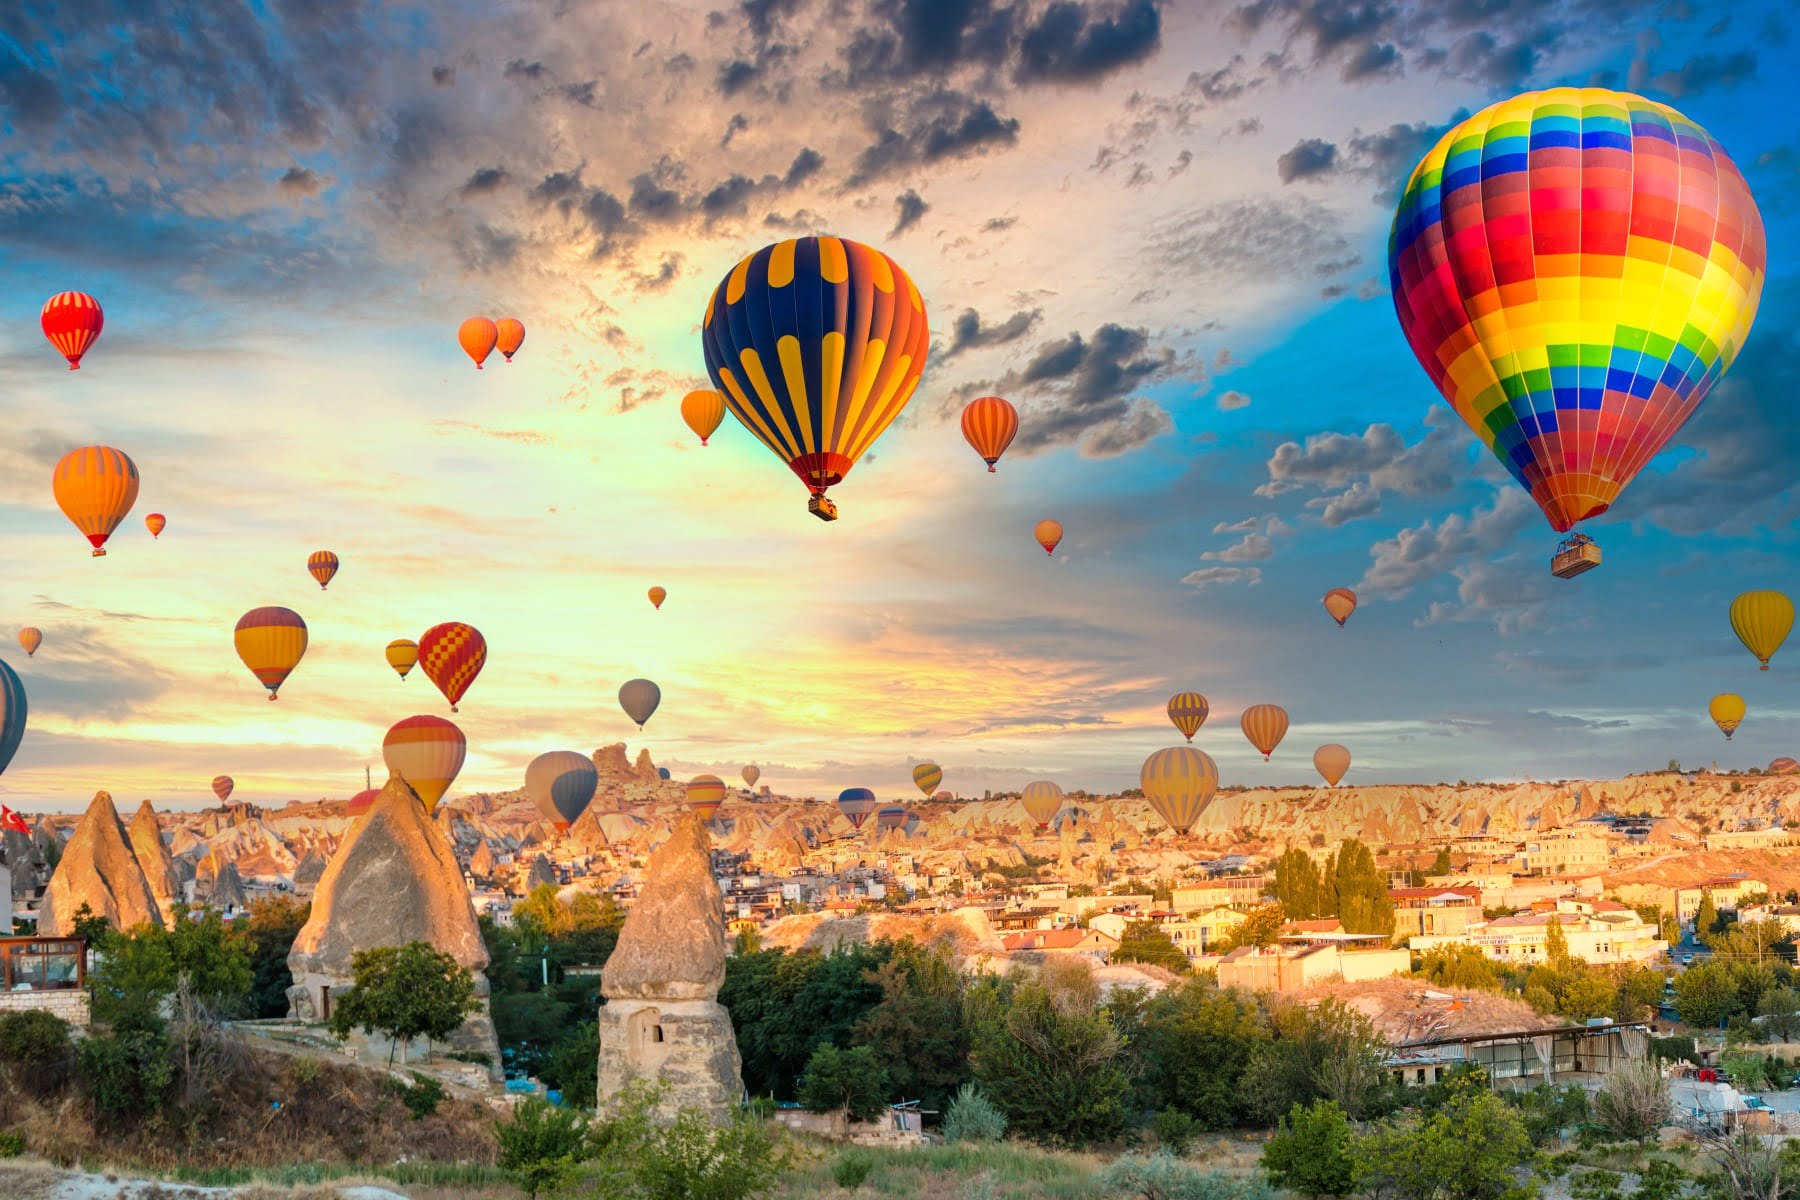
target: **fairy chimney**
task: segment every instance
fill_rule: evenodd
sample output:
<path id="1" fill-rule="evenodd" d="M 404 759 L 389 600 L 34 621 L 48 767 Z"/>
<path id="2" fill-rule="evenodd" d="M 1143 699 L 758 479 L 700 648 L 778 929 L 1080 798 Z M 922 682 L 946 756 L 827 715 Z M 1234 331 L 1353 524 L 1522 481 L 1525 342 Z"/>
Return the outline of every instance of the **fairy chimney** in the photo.
<path id="1" fill-rule="evenodd" d="M 501 1059 L 488 1005 L 487 954 L 461 872 L 451 847 L 405 779 L 395 773 L 339 846 L 314 889 L 310 918 L 297 936 L 287 960 L 295 982 L 288 990 L 291 1016 L 306 1022 L 328 1019 L 332 996 L 352 986 L 352 957 L 360 950 L 425 941 L 473 972 L 480 1007 L 451 1039 L 452 1048 L 488 1053 L 495 1072 Z"/>
<path id="2" fill-rule="evenodd" d="M 85 903 L 94 915 L 105 917 L 116 929 L 125 930 L 146 923 L 162 928 L 164 923 L 155 898 L 108 792 L 98 791 L 63 852 L 42 901 L 39 928 L 43 936 L 67 936 L 73 933 L 75 914 Z"/>
<path id="3" fill-rule="evenodd" d="M 159 822 L 150 802 L 146 798 L 127 827 L 129 841 L 165 923 L 170 925 L 174 919 L 174 907 L 182 898 L 182 885 L 171 855 L 163 839 Z"/>
<path id="4" fill-rule="evenodd" d="M 730 1118 L 742 1098 L 741 1063 L 728 1011 L 716 1001 L 725 972 L 725 925 L 722 896 L 710 869 L 708 834 L 696 813 L 688 813 L 650 858 L 644 888 L 625 920 L 616 947 L 602 971 L 603 1004 L 600 1009 L 599 1101 L 602 1114 L 625 1085 L 638 1077 L 658 1081 L 665 1087 L 657 1115 L 667 1121 L 682 1107 L 698 1108 L 720 1121 Z"/>

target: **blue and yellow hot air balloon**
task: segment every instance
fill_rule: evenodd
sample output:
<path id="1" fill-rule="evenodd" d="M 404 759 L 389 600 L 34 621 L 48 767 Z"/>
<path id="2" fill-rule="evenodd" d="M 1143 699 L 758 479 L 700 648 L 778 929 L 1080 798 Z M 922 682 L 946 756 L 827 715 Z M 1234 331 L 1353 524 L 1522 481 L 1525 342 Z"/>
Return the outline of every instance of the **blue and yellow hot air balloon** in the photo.
<path id="1" fill-rule="evenodd" d="M 827 236 L 791 239 L 769 245 L 740 261 L 715 289 L 704 316 L 702 339 L 707 370 L 733 416 L 795 472 L 810 493 L 809 511 L 826 520 L 835 519 L 836 509 L 825 497 L 906 406 L 919 383 L 929 343 L 928 317 L 920 293 L 904 270 L 884 253 L 848 239 Z"/>
<path id="2" fill-rule="evenodd" d="M 878 806 L 875 794 L 870 789 L 863 787 L 854 787 L 842 790 L 837 802 L 839 810 L 852 824 L 855 829 L 860 830 L 870 814 L 874 812 Z"/>
<path id="3" fill-rule="evenodd" d="M 19 677 L 9 665 L 0 659 L 0 773 L 4 772 L 21 744 L 27 726 L 28 704 L 25 689 Z"/>
<path id="4" fill-rule="evenodd" d="M 1453 127 L 1416 167 L 1401 196 L 1390 234 L 1388 261 L 1393 302 L 1411 349 L 1445 399 L 1535 500 L 1558 533 L 1607 511 L 1621 491 L 1693 413 L 1744 345 L 1757 309 L 1768 263 L 1763 224 L 1747 184 L 1725 150 L 1701 127 L 1665 104 L 1602 88 L 1558 88 L 1521 95 L 1491 106 Z M 1578 534 L 1560 548 L 1552 570 L 1566 578 L 1599 563 L 1598 548 Z"/>

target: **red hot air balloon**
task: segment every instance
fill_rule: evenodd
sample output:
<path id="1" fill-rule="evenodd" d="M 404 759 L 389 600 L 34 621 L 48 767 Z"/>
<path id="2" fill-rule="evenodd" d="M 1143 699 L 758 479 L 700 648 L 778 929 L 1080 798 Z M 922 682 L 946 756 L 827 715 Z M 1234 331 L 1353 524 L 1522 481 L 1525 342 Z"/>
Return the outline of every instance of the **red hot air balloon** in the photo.
<path id="1" fill-rule="evenodd" d="M 459 711 L 457 704 L 484 667 L 487 650 L 485 639 L 473 626 L 458 622 L 447 622 L 429 628 L 418 640 L 418 661 L 427 676 L 451 704 L 453 712 Z"/>
<path id="2" fill-rule="evenodd" d="M 52 296 L 42 308 L 41 327 L 46 337 L 67 360 L 71 371 L 79 369 L 81 359 L 103 330 L 104 318 L 101 307 L 95 298 L 85 293 L 69 291 Z"/>
<path id="3" fill-rule="evenodd" d="M 1009 402 L 997 396 L 984 396 L 971 401 L 964 409 L 961 418 L 961 429 L 966 441 L 987 464 L 990 474 L 996 471 L 995 465 L 1017 434 L 1019 423 L 1017 409 Z"/>

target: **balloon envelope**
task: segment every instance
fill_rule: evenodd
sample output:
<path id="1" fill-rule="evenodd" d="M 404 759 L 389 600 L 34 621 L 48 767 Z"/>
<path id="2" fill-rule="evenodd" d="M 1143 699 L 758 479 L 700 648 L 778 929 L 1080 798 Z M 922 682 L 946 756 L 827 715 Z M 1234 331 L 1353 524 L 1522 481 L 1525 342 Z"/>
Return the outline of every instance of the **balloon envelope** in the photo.
<path id="1" fill-rule="evenodd" d="M 1286 733 L 1289 721 L 1288 714 L 1279 706 L 1267 704 L 1257 704 L 1245 710 L 1240 719 L 1241 728 L 1247 738 L 1267 760 Z"/>
<path id="2" fill-rule="evenodd" d="M 357 816 L 367 812 L 379 794 L 379 789 L 370 787 L 360 791 L 350 798 L 346 805 L 346 813 L 350 816 Z"/>
<path id="3" fill-rule="evenodd" d="M 87 537 L 93 549 L 93 556 L 105 556 L 104 544 L 131 509 L 138 495 L 140 483 L 138 470 L 129 456 L 114 448 L 95 445 L 70 451 L 59 462 L 53 473 L 53 496 L 66 517 Z"/>
<path id="4" fill-rule="evenodd" d="M 1714 696 L 1709 704 L 1709 714 L 1729 741 L 1735 729 L 1739 726 L 1747 711 L 1746 704 L 1742 697 L 1736 694 L 1725 693 Z"/>
<path id="5" fill-rule="evenodd" d="M 446 622 L 431 627 L 418 639 L 418 659 L 426 675 L 450 703 L 453 712 L 459 711 L 457 705 L 483 668 L 487 654 L 486 638 L 472 626 L 459 622 Z"/>
<path id="6" fill-rule="evenodd" d="M 386 660 L 403 681 L 417 661 L 419 655 L 418 644 L 409 639 L 397 639 L 390 642 L 385 649 Z"/>
<path id="7" fill-rule="evenodd" d="M 1176 693 L 1168 702 L 1167 712 L 1171 721 L 1189 742 L 1204 723 L 1209 713 L 1209 705 L 1202 694 L 1191 691 Z"/>
<path id="8" fill-rule="evenodd" d="M 1063 535 L 1063 528 L 1059 522 L 1049 519 L 1038 521 L 1034 528 L 1034 538 L 1045 550 L 1047 554 L 1053 554 L 1055 549 L 1062 539 Z"/>
<path id="9" fill-rule="evenodd" d="M 693 778 L 686 786 L 686 798 L 690 807 L 700 815 L 702 821 L 710 821 L 721 805 L 726 793 L 726 786 L 717 775 L 703 774 Z"/>
<path id="10" fill-rule="evenodd" d="M 1357 606 L 1358 601 L 1354 592 L 1346 588 L 1334 588 L 1325 595 L 1322 602 L 1328 613 L 1340 627 L 1344 625 Z"/>
<path id="11" fill-rule="evenodd" d="M 565 828 L 579 818 L 593 800 L 598 781 L 596 766 L 588 756 L 565 750 L 542 753 L 527 766 L 525 788 L 541 815 Z"/>
<path id="12" fill-rule="evenodd" d="M 4 772 L 19 748 L 27 726 L 28 710 L 27 696 L 21 680 L 9 665 L 0 659 L 0 773 Z"/>
<path id="13" fill-rule="evenodd" d="M 1145 760 L 1140 772 L 1140 784 L 1153 810 L 1178 833 L 1186 834 L 1203 813 L 1216 792 L 1219 777 L 1216 764 L 1210 756 L 1190 746 L 1184 745 L 1158 751 Z"/>
<path id="14" fill-rule="evenodd" d="M 943 777 L 943 771 L 936 763 L 925 762 L 918 765 L 913 769 L 912 776 L 915 783 L 925 795 L 929 796 L 936 790 Z"/>
<path id="15" fill-rule="evenodd" d="M 1064 803 L 1064 792 L 1055 782 L 1039 780 L 1028 783 L 1021 793 L 1021 802 L 1027 813 L 1041 829 L 1047 827 Z"/>
<path id="16" fill-rule="evenodd" d="M 82 292 L 66 291 L 52 296 L 41 310 L 40 323 L 45 336 L 69 364 L 69 370 L 78 370 L 82 358 L 104 329 L 104 315 L 100 305 L 91 295 Z"/>
<path id="17" fill-rule="evenodd" d="M 1760 660 L 1762 670 L 1767 670 L 1769 661 L 1791 632 L 1795 614 L 1794 605 L 1786 595 L 1778 591 L 1759 590 L 1742 593 L 1733 600 L 1729 612 L 1732 627 L 1742 643 Z"/>
<path id="18" fill-rule="evenodd" d="M 792 470 L 816 497 L 840 481 L 905 407 L 919 382 L 930 341 L 924 302 L 912 280 L 892 258 L 866 245 L 838 237 L 804 237 L 771 244 L 740 261 L 721 281 L 708 302 L 701 336 L 708 372 L 734 417 Z"/>
<path id="19" fill-rule="evenodd" d="M 1789 756 L 1782 756 L 1773 759 L 1765 770 L 1765 774 L 1782 775 L 1800 773 L 1800 762 Z"/>
<path id="20" fill-rule="evenodd" d="M 222 805 L 227 802 L 234 789 L 234 780 L 229 775 L 220 775 L 213 778 L 211 782 L 211 789 Z"/>
<path id="21" fill-rule="evenodd" d="M 160 534 L 166 527 L 166 517 L 161 513 L 154 512 L 147 515 L 145 519 L 146 528 L 152 533 L 153 539 L 159 538 Z"/>
<path id="22" fill-rule="evenodd" d="M 975 399 L 964 408 L 961 418 L 962 433 L 968 443 L 987 463 L 990 473 L 995 472 L 995 465 L 1016 436 L 1019 425 L 1017 410 L 1011 403 L 1000 397 L 988 396 Z"/>
<path id="23" fill-rule="evenodd" d="M 753 764 L 744 767 L 740 773 L 747 787 L 754 787 L 759 779 L 761 773 L 759 767 Z"/>
<path id="24" fill-rule="evenodd" d="M 648 679 L 637 678 L 628 681 L 620 687 L 618 695 L 619 703 L 627 715 L 642 729 L 659 706 L 661 697 L 660 687 Z"/>
<path id="25" fill-rule="evenodd" d="M 649 589 L 647 594 L 654 608 L 659 610 L 667 596 L 667 590 L 660 586 L 654 586 Z"/>
<path id="26" fill-rule="evenodd" d="M 312 553 L 309 557 L 307 567 L 308 571 L 324 591 L 338 570 L 340 563 L 338 556 L 330 550 L 320 550 Z"/>
<path id="27" fill-rule="evenodd" d="M 419 797 L 428 813 L 433 810 L 459 773 L 466 755 L 466 740 L 461 730 L 448 720 L 433 715 L 415 715 L 395 723 L 386 734 L 383 744 L 383 758 L 390 771 L 401 776 Z"/>
<path id="28" fill-rule="evenodd" d="M 903 806 L 896 804 L 881 807 L 876 814 L 878 828 L 885 831 L 899 828 L 905 825 L 908 818 L 908 810 Z"/>
<path id="29" fill-rule="evenodd" d="M 474 362 L 477 369 L 481 369 L 484 362 L 496 346 L 498 339 L 498 329 L 493 321 L 484 317 L 470 317 L 462 323 L 458 331 L 458 341 L 464 351 Z"/>
<path id="30" fill-rule="evenodd" d="M 21 629 L 18 635 L 19 643 L 29 657 L 34 655 L 37 648 L 41 645 L 43 638 L 41 631 L 35 627 L 26 627 Z"/>
<path id="31" fill-rule="evenodd" d="M 509 363 L 522 344 L 525 338 L 525 326 L 516 318 L 503 318 L 495 322 L 496 336 L 496 346 Z"/>
<path id="32" fill-rule="evenodd" d="M 1329 786 L 1335 787 L 1340 781 L 1351 765 L 1351 755 L 1346 747 L 1335 743 L 1321 746 L 1314 752 L 1313 761 L 1316 768 Z"/>
<path id="33" fill-rule="evenodd" d="M 252 610 L 241 617 L 234 630 L 234 642 L 239 657 L 269 691 L 271 700 L 275 699 L 280 687 L 304 655 L 308 644 L 308 630 L 302 618 L 290 609 L 278 606 L 269 606 Z"/>
<path id="34" fill-rule="evenodd" d="M 842 791 L 837 802 L 841 813 L 850 820 L 854 828 L 860 830 L 867 818 L 877 808 L 877 802 L 873 792 L 867 788 L 853 787 Z"/>
<path id="35" fill-rule="evenodd" d="M 1759 302 L 1767 263 L 1763 224 L 1748 188 L 1726 152 L 1706 131 L 1667 105 L 1600 88 L 1560 88 L 1529 93 L 1490 106 L 1451 129 L 1416 167 L 1399 203 L 1390 234 L 1388 260 L 1393 304 L 1414 355 L 1454 410 L 1530 494 L 1558 532 L 1606 511 L 1620 491 L 1686 421 L 1744 344 Z"/>
<path id="36" fill-rule="evenodd" d="M 685 423 L 700 439 L 703 446 L 708 445 L 708 440 L 721 424 L 726 412 L 726 403 L 723 396 L 717 391 L 708 389 L 692 391 L 685 395 L 680 404 L 681 415 Z"/>

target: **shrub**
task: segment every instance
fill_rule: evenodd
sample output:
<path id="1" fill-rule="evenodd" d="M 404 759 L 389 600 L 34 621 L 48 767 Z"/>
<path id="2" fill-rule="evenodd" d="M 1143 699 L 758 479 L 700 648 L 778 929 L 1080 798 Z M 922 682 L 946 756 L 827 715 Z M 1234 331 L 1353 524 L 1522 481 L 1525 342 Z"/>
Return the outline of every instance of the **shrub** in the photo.
<path id="1" fill-rule="evenodd" d="M 834 1163 L 832 1169 L 832 1177 L 837 1186 L 849 1190 L 855 1190 L 865 1182 L 874 1167 L 872 1161 L 861 1155 L 852 1153 L 840 1156 Z"/>
<path id="2" fill-rule="evenodd" d="M 808 1108 L 823 1111 L 843 1109 L 852 1121 L 869 1121 L 879 1117 L 886 1105 L 886 1075 L 870 1046 L 858 1046 L 846 1051 L 826 1042 L 814 1050 L 799 1080 L 797 1092 L 799 1101 Z"/>
<path id="3" fill-rule="evenodd" d="M 1179 1109 L 1165 1109 L 1157 1112 L 1152 1117 L 1151 1126 L 1159 1147 L 1176 1156 L 1185 1156 L 1194 1138 L 1200 1131 L 1200 1124 L 1192 1115 Z"/>
<path id="4" fill-rule="evenodd" d="M 73 1058 L 69 1024 L 50 1013 L 38 1009 L 0 1014 L 0 1060 L 8 1069 L 7 1074 L 13 1085 L 41 1098 L 62 1087 L 67 1078 Z"/>
<path id="5" fill-rule="evenodd" d="M 413 1119 L 421 1119 L 436 1112 L 445 1095 L 444 1086 L 438 1079 L 411 1071 L 412 1084 L 398 1086 L 401 1097 Z"/>
<path id="6" fill-rule="evenodd" d="M 485 1051 L 452 1050 L 447 1055 L 451 1060 L 474 1065 L 493 1066 L 493 1057 Z"/>
<path id="7" fill-rule="evenodd" d="M 0 1158 L 10 1158 L 22 1156 L 26 1150 L 26 1144 L 23 1135 L 14 1130 L 0 1131 Z"/>
<path id="8" fill-rule="evenodd" d="M 1361 1177 L 1348 1118 L 1340 1106 L 1327 1099 L 1307 1108 L 1295 1105 L 1281 1121 L 1276 1132 L 1265 1147 L 1262 1162 L 1272 1181 L 1279 1187 L 1309 1195 L 1344 1196 L 1356 1190 Z"/>
<path id="9" fill-rule="evenodd" d="M 946 1141 L 953 1144 L 966 1142 L 993 1143 L 1001 1141 L 1006 1133 L 1007 1118 L 972 1081 L 964 1084 L 950 1101 L 943 1118 L 942 1131 Z"/>
<path id="10" fill-rule="evenodd" d="M 1656 1136 L 1661 1127 L 1669 1121 L 1672 1109 L 1670 1087 L 1655 1064 L 1647 1061 L 1631 1064 L 1606 1076 L 1594 1098 L 1593 1106 L 1595 1118 L 1607 1132 L 1618 1138 L 1644 1143 Z"/>
<path id="11" fill-rule="evenodd" d="M 534 1198 L 542 1191 L 555 1189 L 591 1151 L 588 1119 L 576 1109 L 555 1106 L 535 1097 L 524 1100 L 514 1109 L 511 1119 L 498 1122 L 494 1129 L 500 1147 L 499 1164 L 522 1190 Z"/>
<path id="12" fill-rule="evenodd" d="M 1133 1152 L 1116 1159 L 1097 1175 L 1096 1183 L 1105 1194 L 1122 1194 L 1147 1200 L 1268 1200 L 1271 1192 L 1261 1181 L 1240 1179 L 1218 1171 L 1204 1170 L 1165 1153 L 1146 1155 Z"/>
<path id="13" fill-rule="evenodd" d="M 789 1156 L 777 1143 L 770 1124 L 739 1115 L 720 1127 L 702 1111 L 682 1108 L 673 1123 L 663 1129 L 644 1123 L 635 1125 L 641 1136 L 616 1136 L 609 1155 L 615 1164 L 625 1165 L 643 1200 L 745 1200 L 768 1193 L 786 1166 Z M 619 1192 L 605 1187 L 599 1194 L 611 1197 Z"/>
<path id="14" fill-rule="evenodd" d="M 76 1059 L 78 1077 L 92 1104 L 98 1124 L 121 1123 L 128 1118 L 141 1118 L 161 1112 L 174 1079 L 165 1038 L 155 1030 L 132 1029 L 101 1035 L 91 1035 L 80 1043 Z"/>

